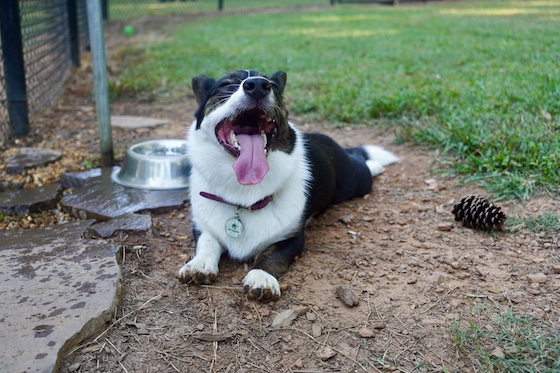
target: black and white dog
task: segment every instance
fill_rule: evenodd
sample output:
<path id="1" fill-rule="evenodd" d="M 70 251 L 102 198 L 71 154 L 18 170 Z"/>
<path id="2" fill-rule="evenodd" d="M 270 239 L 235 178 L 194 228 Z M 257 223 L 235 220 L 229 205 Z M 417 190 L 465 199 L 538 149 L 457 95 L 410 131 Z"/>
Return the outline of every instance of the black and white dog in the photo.
<path id="1" fill-rule="evenodd" d="M 178 279 L 185 283 L 208 284 L 217 276 L 220 257 L 225 251 L 236 260 L 254 259 L 253 267 L 243 280 L 244 289 L 250 299 L 269 300 L 279 297 L 281 293 L 277 278 L 285 274 L 294 260 L 304 250 L 304 227 L 312 217 L 323 212 L 331 205 L 363 196 L 371 191 L 373 177 L 383 172 L 383 167 L 399 160 L 395 155 L 379 147 L 372 146 L 344 149 L 325 135 L 300 133 L 287 119 L 288 114 L 281 97 L 286 83 L 286 74 L 280 70 L 270 78 L 255 71 L 237 70 L 217 81 L 206 76 L 195 77 L 191 83 L 199 106 L 187 138 L 191 166 L 190 187 L 194 234 L 197 246 L 195 256 L 179 270 Z"/>

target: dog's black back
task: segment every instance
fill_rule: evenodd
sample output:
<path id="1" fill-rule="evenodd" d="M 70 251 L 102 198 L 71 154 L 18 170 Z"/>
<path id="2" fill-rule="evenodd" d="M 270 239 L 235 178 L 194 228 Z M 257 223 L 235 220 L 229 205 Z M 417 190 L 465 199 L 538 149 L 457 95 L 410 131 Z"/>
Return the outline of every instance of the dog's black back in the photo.
<path id="1" fill-rule="evenodd" d="M 312 173 L 312 181 L 308 191 L 309 197 L 306 208 L 306 220 L 324 212 L 329 206 L 363 196 L 371 191 L 373 180 L 371 173 L 366 164 L 367 154 L 360 148 L 344 149 L 328 136 L 320 134 L 304 134 Z"/>

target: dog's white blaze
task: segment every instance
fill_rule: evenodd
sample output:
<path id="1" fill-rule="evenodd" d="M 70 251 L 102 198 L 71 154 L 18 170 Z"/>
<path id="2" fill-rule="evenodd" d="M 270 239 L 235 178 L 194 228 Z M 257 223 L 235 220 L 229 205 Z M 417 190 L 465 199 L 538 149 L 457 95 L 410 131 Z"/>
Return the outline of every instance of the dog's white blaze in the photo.
<path id="1" fill-rule="evenodd" d="M 274 296 L 280 296 L 281 292 L 279 283 L 275 277 L 264 271 L 259 269 L 251 269 L 247 274 L 243 280 L 243 284 L 251 289 L 269 289 Z"/>
<path id="2" fill-rule="evenodd" d="M 270 170 L 259 184 L 247 186 L 238 183 L 233 167 L 235 159 L 216 142 L 213 128 L 220 121 L 213 123 L 206 118 L 201 126 L 212 126 L 212 131 L 196 130 L 194 122 L 188 136 L 188 152 L 192 166 L 190 182 L 191 204 L 194 224 L 202 232 L 206 232 L 222 245 L 231 257 L 241 260 L 250 258 L 263 251 L 271 245 L 288 237 L 299 228 L 306 201 L 305 189 L 311 177 L 307 160 L 305 158 L 303 141 L 300 133 L 296 131 L 297 140 L 294 149 L 290 154 L 279 151 L 270 151 L 267 157 Z M 266 197 L 272 195 L 273 199 L 264 209 L 252 212 L 242 209 L 239 217 L 244 227 L 244 233 L 241 237 L 233 238 L 227 235 L 224 223 L 235 215 L 235 206 L 215 201 L 199 196 L 201 191 L 212 193 L 236 205 L 249 206 Z M 201 243 L 200 239 L 197 248 L 197 257 Z"/>

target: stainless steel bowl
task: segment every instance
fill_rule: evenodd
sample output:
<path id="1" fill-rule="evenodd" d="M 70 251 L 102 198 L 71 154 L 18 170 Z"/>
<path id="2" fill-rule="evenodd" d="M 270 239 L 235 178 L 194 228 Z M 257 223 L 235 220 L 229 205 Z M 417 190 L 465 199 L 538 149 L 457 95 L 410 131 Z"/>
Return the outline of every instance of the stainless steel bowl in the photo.
<path id="1" fill-rule="evenodd" d="M 160 190 L 180 189 L 188 187 L 188 182 L 190 170 L 190 164 L 187 157 L 186 141 L 182 140 L 167 139 L 142 142 L 131 146 L 127 151 L 123 167 L 114 171 L 111 176 L 114 182 L 123 186 L 141 189 Z"/>

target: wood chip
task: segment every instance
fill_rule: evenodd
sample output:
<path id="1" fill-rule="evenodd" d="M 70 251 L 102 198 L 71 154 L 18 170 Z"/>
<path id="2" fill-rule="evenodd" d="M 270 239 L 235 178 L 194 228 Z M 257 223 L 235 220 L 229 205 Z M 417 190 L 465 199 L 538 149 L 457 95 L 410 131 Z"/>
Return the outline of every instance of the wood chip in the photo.
<path id="1" fill-rule="evenodd" d="M 218 341 L 218 342 L 227 340 L 232 338 L 232 334 L 222 333 L 223 334 L 215 333 L 193 333 L 192 337 L 199 340 L 207 342 L 214 342 Z"/>

